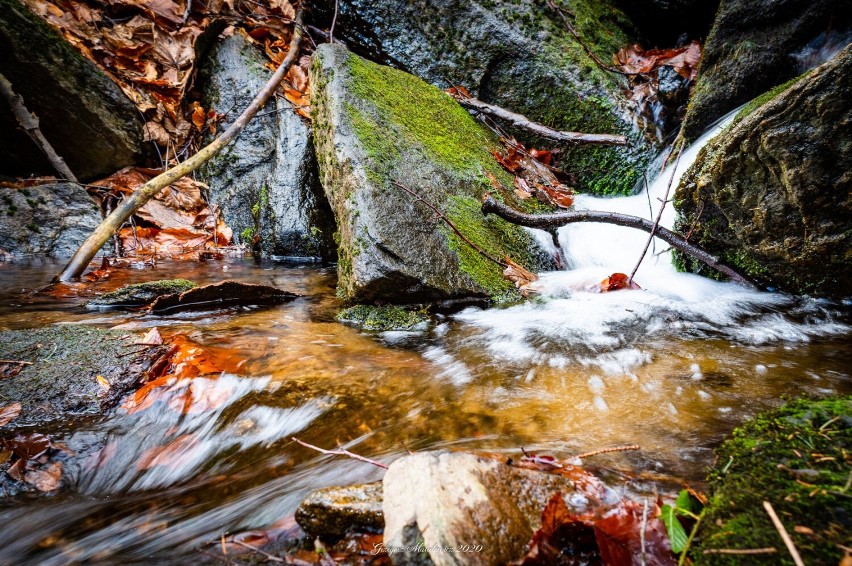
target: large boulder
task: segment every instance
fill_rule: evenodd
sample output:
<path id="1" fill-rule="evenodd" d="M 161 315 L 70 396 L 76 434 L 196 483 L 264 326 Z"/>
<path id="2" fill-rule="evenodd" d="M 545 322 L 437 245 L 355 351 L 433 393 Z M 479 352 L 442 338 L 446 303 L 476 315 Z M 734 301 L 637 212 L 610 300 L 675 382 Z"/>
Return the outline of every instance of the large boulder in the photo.
<path id="1" fill-rule="evenodd" d="M 852 3 L 846 0 L 723 0 L 705 45 L 697 80 L 684 122 L 683 131 L 687 139 L 696 139 L 709 125 L 729 111 L 771 88 L 791 79 L 806 70 L 796 58 L 796 54 L 819 36 L 831 30 L 842 31 L 852 25 Z M 831 40 L 831 35 L 822 35 L 826 39 Z"/>
<path id="2" fill-rule="evenodd" d="M 90 179 L 107 175 L 122 167 L 138 162 L 143 156 L 142 120 L 136 108 L 116 84 L 23 5 L 19 0 L 0 0 L 0 71 L 12 84 L 15 91 L 22 96 L 28 109 L 39 117 L 41 131 L 79 179 Z M 0 175 L 27 176 L 33 174 L 56 174 L 35 144 L 20 131 L 6 103 L 2 100 L 0 107 Z"/>
<path id="3" fill-rule="evenodd" d="M 271 256 L 329 258 L 333 255 L 332 235 L 334 231 L 332 215 L 319 184 L 312 147 L 310 127 L 294 113 L 289 102 L 274 96 L 245 128 L 237 139 L 211 160 L 203 170 L 203 175 L 210 188 L 211 201 L 220 206 L 226 221 L 243 243 L 250 244 L 255 235 L 259 235 L 263 254 Z M 267 82 L 271 74 L 262 55 L 241 34 L 237 33 L 224 39 L 214 48 L 202 70 L 205 85 L 205 105 L 227 116 L 221 126 L 226 128 L 235 120 Z"/>
<path id="4" fill-rule="evenodd" d="M 100 209 L 82 186 L 70 183 L 55 183 L 17 189 L 0 188 L 0 249 L 15 255 L 45 255 L 57 257 L 70 257 L 101 222 Z"/>
<path id="5" fill-rule="evenodd" d="M 816 69 L 779 93 L 771 92 L 743 110 L 732 125 L 702 150 L 692 168 L 686 173 L 676 194 L 676 206 L 683 216 L 678 228 L 697 243 L 766 284 L 788 292 L 835 296 L 852 296 L 852 122 L 852 49 L 851 45 L 829 62 Z M 695 263 L 686 258 L 687 267 L 702 271 Z"/>
<path id="6" fill-rule="evenodd" d="M 311 70 L 316 151 L 323 185 L 338 222 L 338 293 L 346 300 L 412 303 L 472 296 L 497 297 L 514 294 L 514 286 L 502 277 L 500 266 L 477 253 L 427 207 L 394 183 L 400 183 L 438 207 L 468 239 L 497 259 L 508 255 L 531 270 L 545 267 L 545 260 L 526 232 L 497 218 L 485 218 L 480 211 L 480 196 L 491 189 L 485 171 L 499 177 L 508 188 L 513 184 L 489 152 L 498 146 L 497 140 L 448 95 L 412 75 L 362 59 L 335 43 L 318 47 Z M 516 205 L 513 193 L 506 189 L 504 197 Z"/>
<path id="7" fill-rule="evenodd" d="M 579 189 L 603 193 L 628 193 L 640 178 L 651 147 L 636 128 L 619 77 L 599 68 L 565 27 L 559 16 L 539 0 L 340 0 L 335 35 L 344 39 L 354 51 L 409 72 L 445 89 L 452 84 L 466 87 L 472 94 L 559 129 L 596 133 L 622 133 L 632 138 L 630 148 L 597 147 L 571 147 L 563 156 L 562 168 L 577 174 Z M 560 2 L 580 35 L 601 60 L 610 62 L 613 54 L 633 40 L 632 26 L 626 16 L 608 0 Z M 532 143 L 553 145 L 540 139 L 524 138 Z"/>
<path id="8" fill-rule="evenodd" d="M 384 546 L 400 550 L 392 555 L 394 564 L 479 565 L 504 564 L 523 555 L 524 548 L 540 525 L 541 513 L 554 493 L 561 492 L 570 505 L 574 488 L 570 480 L 558 475 L 512 467 L 492 459 L 461 452 L 421 452 L 400 458 L 391 464 L 383 479 Z"/>

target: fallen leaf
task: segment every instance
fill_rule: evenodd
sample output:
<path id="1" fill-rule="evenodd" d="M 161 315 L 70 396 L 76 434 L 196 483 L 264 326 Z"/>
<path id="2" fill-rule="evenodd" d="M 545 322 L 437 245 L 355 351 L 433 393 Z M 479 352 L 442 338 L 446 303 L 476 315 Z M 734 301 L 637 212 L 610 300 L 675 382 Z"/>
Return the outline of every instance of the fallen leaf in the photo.
<path id="1" fill-rule="evenodd" d="M 529 290 L 529 285 L 538 280 L 538 276 L 512 260 L 506 256 L 504 260 L 507 265 L 503 272 L 503 276 L 513 282 L 517 288 L 521 290 L 525 296 Z"/>
<path id="2" fill-rule="evenodd" d="M 45 493 L 57 490 L 60 486 L 62 471 L 62 462 L 53 462 L 40 469 L 31 470 L 27 470 L 24 475 L 24 481 L 40 491 Z"/>
<path id="3" fill-rule="evenodd" d="M 22 405 L 17 402 L 11 404 L 6 406 L 0 407 L 0 426 L 4 426 L 18 417 L 22 409 Z"/>
<path id="4" fill-rule="evenodd" d="M 22 435 L 18 435 L 10 439 L 6 439 L 2 443 L 5 448 L 15 453 L 20 459 L 25 461 L 36 457 L 47 451 L 51 446 L 51 442 L 46 436 L 36 433 Z"/>
<path id="5" fill-rule="evenodd" d="M 147 332 L 141 340 L 140 344 L 149 345 L 162 345 L 164 342 L 156 326 L 151 329 Z"/>
<path id="6" fill-rule="evenodd" d="M 207 114 L 202 106 L 198 102 L 194 102 L 192 112 L 191 119 L 193 124 L 199 131 L 203 131 L 207 118 Z"/>
<path id="7" fill-rule="evenodd" d="M 104 391 L 109 391 L 111 387 L 111 385 L 108 380 L 101 375 L 99 375 L 95 378 Z"/>
<path id="8" fill-rule="evenodd" d="M 623 273 L 614 273 L 600 282 L 600 292 L 609 292 L 627 289 L 632 290 L 641 290 L 640 286 L 634 282 L 629 280 L 628 276 Z"/>

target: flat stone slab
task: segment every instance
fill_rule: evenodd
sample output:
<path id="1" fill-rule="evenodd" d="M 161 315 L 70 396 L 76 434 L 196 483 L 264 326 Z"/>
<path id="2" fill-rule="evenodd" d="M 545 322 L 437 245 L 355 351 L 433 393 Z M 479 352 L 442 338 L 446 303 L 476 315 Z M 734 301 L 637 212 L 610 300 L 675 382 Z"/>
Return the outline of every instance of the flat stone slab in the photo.
<path id="1" fill-rule="evenodd" d="M 384 528 L 382 482 L 373 483 L 324 488 L 311 492 L 300 505 L 296 512 L 296 520 L 302 529 L 313 537 L 322 537 L 335 538 L 344 536 L 348 532 L 367 533 L 380 532 Z"/>

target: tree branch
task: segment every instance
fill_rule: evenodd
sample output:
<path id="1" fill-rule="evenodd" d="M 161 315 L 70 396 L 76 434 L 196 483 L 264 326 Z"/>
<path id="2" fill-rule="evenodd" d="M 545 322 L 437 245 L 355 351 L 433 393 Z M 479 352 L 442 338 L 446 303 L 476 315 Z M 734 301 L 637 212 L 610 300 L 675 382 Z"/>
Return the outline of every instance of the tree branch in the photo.
<path id="1" fill-rule="evenodd" d="M 603 145 L 627 145 L 628 141 L 625 136 L 610 134 L 596 134 L 562 131 L 556 130 L 532 121 L 525 116 L 481 101 L 477 99 L 457 93 L 451 95 L 460 105 L 495 117 L 505 121 L 516 127 L 548 139 L 564 143 Z"/>
<path id="2" fill-rule="evenodd" d="M 126 220 L 160 191 L 196 169 L 208 161 L 240 134 L 245 127 L 273 94 L 291 66 L 298 56 L 303 35 L 303 9 L 299 8 L 294 21 L 293 35 L 287 56 L 250 104 L 225 132 L 190 158 L 145 183 L 124 200 L 95 230 L 76 252 L 64 269 L 54 280 L 67 281 L 79 278 L 97 252 L 112 235 Z"/>
<path id="3" fill-rule="evenodd" d="M 45 155 L 53 168 L 64 178 L 76 183 L 77 179 L 61 156 L 60 157 L 42 133 L 39 127 L 39 119 L 27 109 L 21 95 L 14 92 L 12 85 L 4 75 L 0 74 L 0 93 L 7 101 L 20 127 L 33 141 Z"/>
<path id="4" fill-rule="evenodd" d="M 572 211 L 561 213 L 534 215 L 519 212 L 497 201 L 489 196 L 483 201 L 482 210 L 484 214 L 493 213 L 509 222 L 523 226 L 547 230 L 578 222 L 599 222 L 638 229 L 651 233 L 654 229 L 655 224 L 644 218 L 611 212 L 589 211 Z M 655 235 L 675 248 L 695 258 L 740 284 L 751 289 L 759 288 L 751 279 L 727 265 L 706 251 L 688 242 L 681 236 L 665 228 L 657 226 Z"/>

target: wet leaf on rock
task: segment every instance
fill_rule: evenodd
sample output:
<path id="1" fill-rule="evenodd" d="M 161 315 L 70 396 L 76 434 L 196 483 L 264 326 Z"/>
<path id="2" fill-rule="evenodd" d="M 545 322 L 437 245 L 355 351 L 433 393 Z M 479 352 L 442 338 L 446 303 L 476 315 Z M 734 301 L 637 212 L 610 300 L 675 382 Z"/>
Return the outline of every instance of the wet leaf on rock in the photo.
<path id="1" fill-rule="evenodd" d="M 22 405 L 17 402 L 8 405 L 0 407 L 0 427 L 4 426 L 12 421 L 18 417 L 22 409 Z"/>
<path id="2" fill-rule="evenodd" d="M 538 276 L 515 262 L 508 256 L 503 259 L 507 265 L 503 272 L 503 276 L 514 283 L 515 285 L 522 293 L 525 297 L 531 290 L 529 285 L 538 280 Z"/>
<path id="3" fill-rule="evenodd" d="M 24 475 L 24 481 L 43 493 L 54 491 L 60 487 L 62 471 L 62 462 L 52 462 L 41 468 L 26 471 Z"/>

